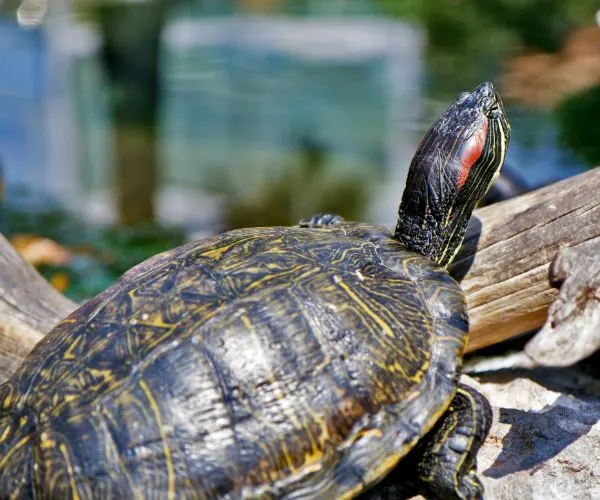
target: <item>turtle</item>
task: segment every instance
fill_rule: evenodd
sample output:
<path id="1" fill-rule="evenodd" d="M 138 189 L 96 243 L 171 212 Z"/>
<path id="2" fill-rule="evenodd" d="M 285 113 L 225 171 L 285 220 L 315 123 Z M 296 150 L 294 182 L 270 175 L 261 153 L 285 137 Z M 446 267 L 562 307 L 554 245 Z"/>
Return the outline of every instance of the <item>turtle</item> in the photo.
<path id="1" fill-rule="evenodd" d="M 483 489 L 476 472 L 476 453 L 490 428 L 490 408 L 483 395 L 459 382 L 468 329 L 465 296 L 447 270 L 461 244 L 473 210 L 502 168 L 511 130 L 500 98 L 491 82 L 459 96 L 424 135 L 410 166 L 395 228 L 344 220 L 337 214 L 317 214 L 294 226 L 235 229 L 158 254 L 129 270 L 108 289 L 84 303 L 44 337 L 0 389 L 0 495 L 4 498 L 290 498 L 343 498 L 384 494 L 415 484 L 430 496 L 444 498 L 481 498 Z"/>

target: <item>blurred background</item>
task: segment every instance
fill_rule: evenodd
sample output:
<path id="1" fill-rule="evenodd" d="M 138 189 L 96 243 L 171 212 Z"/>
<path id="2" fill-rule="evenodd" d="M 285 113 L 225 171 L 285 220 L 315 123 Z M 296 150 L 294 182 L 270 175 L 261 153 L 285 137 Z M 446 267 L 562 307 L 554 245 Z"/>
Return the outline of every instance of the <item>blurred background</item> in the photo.
<path id="1" fill-rule="evenodd" d="M 459 93 L 487 80 L 495 81 L 503 97 L 513 130 L 502 187 L 487 202 L 559 180 L 600 164 L 600 32 L 597 0 L 249 0 L 0 0 L 0 165 L 3 188 L 0 228 L 26 259 L 38 267 L 57 288 L 78 301 L 104 290 L 120 273 L 153 254 L 186 241 L 236 227 L 295 223 L 299 219 L 319 211 L 333 211 L 348 218 L 393 225 L 408 166 L 418 141 L 431 122 Z"/>

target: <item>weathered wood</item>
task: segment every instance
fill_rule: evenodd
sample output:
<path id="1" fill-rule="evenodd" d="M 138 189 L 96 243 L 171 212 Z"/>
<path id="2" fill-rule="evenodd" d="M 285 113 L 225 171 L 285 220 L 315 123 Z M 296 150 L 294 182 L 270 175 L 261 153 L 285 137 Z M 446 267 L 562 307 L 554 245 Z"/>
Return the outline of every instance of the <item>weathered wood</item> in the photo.
<path id="1" fill-rule="evenodd" d="M 600 349 L 600 241 L 595 239 L 592 243 L 583 244 L 576 248 L 561 249 L 551 263 L 549 276 L 551 285 L 560 290 L 558 297 L 550 306 L 548 317 L 543 327 L 526 346 L 525 352 L 538 363 L 547 366 L 567 366 L 582 360 Z"/>
<path id="2" fill-rule="evenodd" d="M 476 210 L 468 230 L 463 247 L 451 269 L 452 274 L 459 279 L 466 294 L 471 322 L 471 338 L 468 350 L 474 350 L 540 327 L 546 319 L 549 305 L 558 295 L 548 282 L 548 266 L 560 247 L 568 246 L 576 247 L 585 242 L 600 241 L 600 168 L 590 171 L 510 200 Z"/>
<path id="3" fill-rule="evenodd" d="M 47 332 L 60 320 L 76 308 L 75 304 L 64 297 L 48 283 L 28 264 L 23 261 L 5 238 L 0 235 L 0 382 L 9 376 L 20 362 L 40 339 Z"/>

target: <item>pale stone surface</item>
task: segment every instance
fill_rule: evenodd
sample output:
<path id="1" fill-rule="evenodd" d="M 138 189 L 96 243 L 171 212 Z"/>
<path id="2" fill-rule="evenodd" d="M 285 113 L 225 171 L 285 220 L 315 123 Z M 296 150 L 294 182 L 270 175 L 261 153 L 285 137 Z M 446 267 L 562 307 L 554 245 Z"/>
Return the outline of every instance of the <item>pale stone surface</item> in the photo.
<path id="1" fill-rule="evenodd" d="M 524 500 L 571 499 L 600 499 L 600 381 L 571 369 L 522 369 L 510 371 L 492 372 L 479 377 L 480 383 L 474 383 L 466 377 L 468 383 L 474 385 L 489 398 L 494 410 L 494 422 L 489 436 L 478 457 L 480 477 L 485 484 L 487 500 L 514 499 Z"/>

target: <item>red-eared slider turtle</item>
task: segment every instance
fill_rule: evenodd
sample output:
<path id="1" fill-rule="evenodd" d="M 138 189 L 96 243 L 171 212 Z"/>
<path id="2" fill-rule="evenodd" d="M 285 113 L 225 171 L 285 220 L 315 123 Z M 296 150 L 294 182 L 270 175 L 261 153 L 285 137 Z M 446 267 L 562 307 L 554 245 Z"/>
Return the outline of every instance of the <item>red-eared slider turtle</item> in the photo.
<path id="1" fill-rule="evenodd" d="M 0 495 L 5 498 L 70 499 L 107 498 L 353 498 L 383 480 L 399 485 L 419 478 L 433 494 L 444 497 L 479 498 L 483 490 L 475 474 L 475 453 L 489 427 L 489 413 L 480 394 L 457 384 L 469 329 L 463 293 L 445 269 L 459 249 L 471 212 L 501 169 L 511 131 L 493 85 L 486 83 L 459 97 L 428 131 L 412 161 L 395 231 L 374 225 L 346 222 L 332 215 L 317 216 L 294 227 L 240 229 L 189 244 L 157 256 L 133 268 L 105 292 L 90 300 L 51 330 L 0 390 Z"/>

